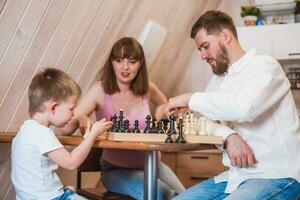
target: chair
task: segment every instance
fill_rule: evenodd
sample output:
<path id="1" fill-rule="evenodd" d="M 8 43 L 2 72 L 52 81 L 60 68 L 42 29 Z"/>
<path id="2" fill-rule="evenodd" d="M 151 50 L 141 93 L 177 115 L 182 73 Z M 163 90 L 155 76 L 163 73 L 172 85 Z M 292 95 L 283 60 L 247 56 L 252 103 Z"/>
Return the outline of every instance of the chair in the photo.
<path id="1" fill-rule="evenodd" d="M 102 153 L 102 149 L 98 148 L 92 148 L 92 149 L 85 161 L 80 166 L 77 171 L 77 193 L 82 196 L 86 197 L 90 199 L 101 200 L 134 200 L 131 197 L 107 191 L 106 188 L 81 188 L 81 180 L 82 172 L 90 172 L 101 171 L 101 169 L 99 161 L 100 158 Z"/>

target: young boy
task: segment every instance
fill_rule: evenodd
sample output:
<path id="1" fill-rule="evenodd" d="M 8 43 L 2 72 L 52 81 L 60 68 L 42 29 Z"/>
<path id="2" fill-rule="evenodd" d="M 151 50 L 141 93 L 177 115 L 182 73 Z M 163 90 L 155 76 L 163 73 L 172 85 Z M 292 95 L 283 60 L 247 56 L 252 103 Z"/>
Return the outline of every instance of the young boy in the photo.
<path id="1" fill-rule="evenodd" d="M 96 122 L 92 127 L 90 132 L 86 136 L 82 143 L 74 149 L 71 153 L 66 150 L 56 137 L 53 131 L 49 126 L 63 127 L 70 121 L 73 116 L 73 110 L 81 93 L 80 87 L 65 73 L 57 69 L 49 68 L 37 74 L 30 83 L 28 95 L 29 99 L 29 112 L 31 119 L 24 122 L 12 143 L 12 151 L 11 155 L 12 161 L 12 173 L 11 177 L 16 191 L 16 199 L 35 199 L 48 200 L 53 199 L 57 200 L 62 199 L 85 199 L 77 194 L 69 188 L 65 188 L 55 172 L 58 166 L 71 170 L 76 169 L 84 161 L 91 149 L 96 137 L 107 130 L 112 124 L 103 120 Z"/>

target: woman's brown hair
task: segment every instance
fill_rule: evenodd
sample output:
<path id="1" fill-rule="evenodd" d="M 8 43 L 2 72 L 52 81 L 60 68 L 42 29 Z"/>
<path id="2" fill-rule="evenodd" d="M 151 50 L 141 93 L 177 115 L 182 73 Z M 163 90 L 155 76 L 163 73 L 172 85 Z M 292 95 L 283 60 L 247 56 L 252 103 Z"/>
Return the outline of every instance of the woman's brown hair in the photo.
<path id="1" fill-rule="evenodd" d="M 108 57 L 103 67 L 100 71 L 97 76 L 97 80 L 101 81 L 103 89 L 104 89 L 105 93 L 109 94 L 113 94 L 120 91 L 117 82 L 115 73 L 113 68 L 112 61 L 121 58 L 134 59 L 140 63 L 140 68 L 136 76 L 132 82 L 130 88 L 135 95 L 143 95 L 147 93 L 149 88 L 149 84 L 146 64 L 144 52 L 142 47 L 137 40 L 131 37 L 123 37 L 114 44 Z"/>

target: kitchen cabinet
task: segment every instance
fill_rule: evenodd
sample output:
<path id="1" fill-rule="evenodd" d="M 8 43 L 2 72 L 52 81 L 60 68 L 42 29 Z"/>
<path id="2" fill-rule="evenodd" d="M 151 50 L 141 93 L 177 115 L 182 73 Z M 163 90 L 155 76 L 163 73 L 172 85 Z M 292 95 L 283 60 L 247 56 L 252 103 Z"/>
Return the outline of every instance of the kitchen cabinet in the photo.
<path id="1" fill-rule="evenodd" d="M 277 25 L 272 27 L 273 48 L 273 56 L 278 59 L 299 59 L 300 57 L 300 26 L 299 22 L 294 24 Z"/>
<path id="2" fill-rule="evenodd" d="M 300 23 L 294 23 L 296 24 L 268 25 L 264 26 L 242 27 L 237 27 L 238 37 L 241 45 L 246 51 L 252 48 L 256 48 L 257 52 L 261 54 L 265 54 L 270 55 L 279 60 L 295 59 L 299 59 L 300 57 Z"/>
<path id="3" fill-rule="evenodd" d="M 262 54 L 272 55 L 272 38 L 270 37 L 271 33 L 271 30 L 269 26 L 251 26 L 249 27 L 239 27 L 237 30 L 238 34 L 238 38 L 242 47 L 246 50 L 251 50 L 249 49 L 255 48 L 257 52 L 257 53 Z"/>
<path id="4" fill-rule="evenodd" d="M 191 186 L 209 178 L 217 175 L 226 170 L 226 167 L 222 163 L 222 155 L 221 151 L 217 150 L 207 150 L 203 151 L 182 152 L 176 153 L 162 153 L 162 161 L 170 167 L 181 181 L 186 188 L 192 187 Z"/>

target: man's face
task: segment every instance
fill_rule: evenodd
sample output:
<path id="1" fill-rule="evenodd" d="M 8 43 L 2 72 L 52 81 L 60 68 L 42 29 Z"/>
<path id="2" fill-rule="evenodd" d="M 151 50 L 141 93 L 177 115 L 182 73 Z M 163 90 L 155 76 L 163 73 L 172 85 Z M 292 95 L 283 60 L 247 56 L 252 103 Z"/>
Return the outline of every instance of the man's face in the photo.
<path id="1" fill-rule="evenodd" d="M 228 52 L 226 48 L 220 39 L 220 35 L 207 35 L 207 31 L 203 29 L 200 29 L 196 35 L 194 39 L 199 51 L 200 51 L 201 59 L 206 61 L 207 63 L 211 65 L 214 74 L 218 75 L 222 75 L 226 72 L 227 72 L 229 64 L 229 59 Z"/>

